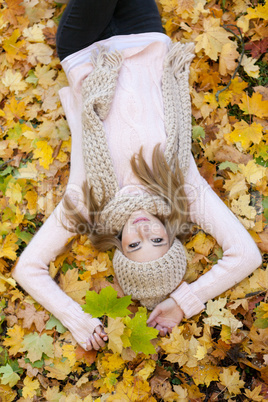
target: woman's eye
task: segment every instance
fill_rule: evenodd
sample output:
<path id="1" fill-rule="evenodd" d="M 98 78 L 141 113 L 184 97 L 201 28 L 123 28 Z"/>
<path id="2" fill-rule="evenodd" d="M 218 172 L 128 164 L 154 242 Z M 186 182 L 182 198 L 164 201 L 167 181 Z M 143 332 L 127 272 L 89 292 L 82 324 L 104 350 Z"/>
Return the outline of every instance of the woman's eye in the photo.
<path id="1" fill-rule="evenodd" d="M 163 238 L 156 238 L 151 240 L 153 241 L 151 242 L 157 243 L 161 243 L 163 240 Z"/>
<path id="2" fill-rule="evenodd" d="M 131 248 L 135 248 L 141 243 L 139 242 L 135 242 L 137 243 L 133 243 L 129 244 L 130 249 Z"/>

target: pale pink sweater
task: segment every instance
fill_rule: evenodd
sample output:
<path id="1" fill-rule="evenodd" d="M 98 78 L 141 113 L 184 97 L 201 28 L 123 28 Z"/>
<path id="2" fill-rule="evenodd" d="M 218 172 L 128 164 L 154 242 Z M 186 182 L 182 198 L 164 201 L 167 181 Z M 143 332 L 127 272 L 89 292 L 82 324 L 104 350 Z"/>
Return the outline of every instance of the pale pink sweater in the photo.
<path id="1" fill-rule="evenodd" d="M 124 52 L 124 60 L 111 110 L 104 123 L 109 147 L 121 191 L 128 191 L 129 186 L 137 183 L 129 164 L 130 157 L 143 145 L 145 149 L 145 158 L 150 165 L 152 151 L 156 143 L 160 143 L 164 150 L 165 144 L 164 118 L 161 88 L 162 64 L 168 49 L 169 38 L 162 34 L 142 34 L 111 38 L 104 42 L 112 48 L 119 47 Z M 191 284 L 182 283 L 171 295 L 184 311 L 186 317 L 190 317 L 200 312 L 206 302 L 233 286 L 251 273 L 261 264 L 261 255 L 251 237 L 233 214 L 212 190 L 205 180 L 200 175 L 192 156 L 185 183 L 185 188 L 189 202 L 190 219 L 214 237 L 223 250 L 223 257 L 211 269 Z M 43 225 L 22 254 L 14 271 L 13 275 L 17 282 L 35 299 L 63 323 L 70 331 L 78 343 L 84 348 L 86 340 L 100 322 L 84 313 L 80 305 L 67 296 L 50 277 L 48 270 L 49 263 L 54 260 L 68 240 L 73 234 L 64 228 L 61 223 L 64 219 L 61 201 L 52 214 Z M 71 171 L 67 188 L 73 198 L 77 200 L 81 191 L 81 187 L 85 179 L 85 170 L 82 153 L 81 100 L 81 82 L 92 70 L 91 64 L 84 61 L 88 59 L 92 47 L 74 54 L 62 62 L 67 74 L 70 86 L 62 89 L 60 95 L 72 135 Z"/>

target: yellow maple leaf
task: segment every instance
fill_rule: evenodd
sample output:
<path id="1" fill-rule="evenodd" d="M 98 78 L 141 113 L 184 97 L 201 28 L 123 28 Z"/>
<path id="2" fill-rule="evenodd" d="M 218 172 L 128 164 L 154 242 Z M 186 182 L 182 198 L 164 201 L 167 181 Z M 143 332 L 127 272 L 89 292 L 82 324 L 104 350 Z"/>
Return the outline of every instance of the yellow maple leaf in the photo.
<path id="1" fill-rule="evenodd" d="M 239 56 L 239 54 L 236 49 L 236 44 L 232 42 L 228 42 L 223 45 L 219 60 L 219 71 L 221 75 L 225 76 L 233 73 L 237 65 L 237 59 Z"/>
<path id="2" fill-rule="evenodd" d="M 160 345 L 162 348 L 168 355 L 165 359 L 173 363 L 177 362 L 180 366 L 195 367 L 197 366 L 198 360 L 194 356 L 197 352 L 197 348 L 199 344 L 196 338 L 192 337 L 189 339 L 185 339 L 182 333 L 183 329 L 180 327 L 174 327 L 170 336 L 170 338 L 162 338 Z"/>
<path id="3" fill-rule="evenodd" d="M 249 29 L 249 19 L 245 18 L 247 17 L 243 15 L 237 19 L 237 27 L 239 27 L 242 31 L 245 34 Z"/>
<path id="4" fill-rule="evenodd" d="M 188 402 L 189 400 L 188 393 L 187 389 L 184 388 L 180 385 L 174 385 L 173 388 L 176 393 L 179 397 L 178 401 L 181 402 Z"/>
<path id="5" fill-rule="evenodd" d="M 121 317 L 118 317 L 114 319 L 109 317 L 108 320 L 108 325 L 106 329 L 106 331 L 108 335 L 109 340 L 108 344 L 108 348 L 112 350 L 114 352 L 112 353 L 117 353 L 121 354 L 121 353 L 123 349 L 123 342 L 121 338 L 124 332 L 125 326 L 123 322 Z"/>
<path id="6" fill-rule="evenodd" d="M 56 378 L 58 380 L 65 380 L 68 375 L 71 371 L 72 369 L 69 360 L 66 360 L 62 361 L 62 358 L 56 358 L 49 360 L 44 368 L 48 371 L 47 376 L 52 378 Z"/>
<path id="7" fill-rule="evenodd" d="M 40 63 L 47 65 L 47 64 L 51 63 L 51 57 L 53 53 L 53 51 L 51 47 L 46 44 L 42 43 L 36 43 L 32 44 L 28 44 L 26 47 L 28 52 L 28 56 L 27 58 L 28 62 L 32 64 L 32 65 L 36 65 Z"/>
<path id="8" fill-rule="evenodd" d="M 38 380 L 34 380 L 27 376 L 26 376 L 23 382 L 24 384 L 24 386 L 22 390 L 22 394 L 24 398 L 30 397 L 28 398 L 33 398 L 34 395 L 36 395 L 36 391 L 38 390 L 40 385 Z"/>
<path id="9" fill-rule="evenodd" d="M 263 128 L 261 124 L 254 122 L 252 124 L 248 124 L 246 121 L 242 120 L 234 124 L 234 130 L 230 133 L 224 134 L 224 137 L 228 144 L 229 143 L 235 143 L 240 142 L 241 145 L 244 150 L 247 150 L 252 144 L 258 144 L 262 140 L 262 136 Z"/>
<path id="10" fill-rule="evenodd" d="M 248 289 L 247 290 L 252 292 L 253 291 L 268 289 L 268 271 L 267 267 L 266 270 L 263 270 L 259 268 L 260 269 L 255 270 L 252 276 L 248 279 L 249 283 Z"/>
<path id="11" fill-rule="evenodd" d="M 56 158 L 58 160 L 63 163 L 63 162 L 67 162 L 69 159 L 69 157 L 64 151 L 60 150 Z"/>
<path id="12" fill-rule="evenodd" d="M 218 381 L 220 372 L 220 368 L 207 363 L 204 364 L 200 363 L 195 367 L 183 367 L 182 370 L 191 376 L 194 381 L 195 385 L 206 384 L 208 387 L 212 381 Z"/>
<path id="13" fill-rule="evenodd" d="M 44 38 L 43 30 L 45 27 L 45 25 L 38 23 L 36 25 L 35 23 L 32 27 L 26 28 L 23 31 L 23 36 L 30 42 L 44 42 L 45 36 Z"/>
<path id="14" fill-rule="evenodd" d="M 10 387 L 10 386 L 2 384 L 0 384 L 0 394 L 3 401 L 4 402 L 12 402 L 16 398 L 17 392 Z"/>
<path id="15" fill-rule="evenodd" d="M 247 114 L 254 115 L 260 118 L 263 118 L 268 117 L 268 100 L 262 100 L 262 95 L 259 93 L 253 93 L 251 98 L 245 93 L 242 94 L 241 102 L 239 105 L 240 109 L 242 110 Z"/>
<path id="16" fill-rule="evenodd" d="M 232 211 L 237 215 L 243 216 L 247 218 L 248 219 L 253 220 L 256 216 L 256 211 L 254 207 L 249 205 L 250 203 L 250 195 L 248 194 L 244 194 L 239 196 L 238 200 L 232 200 L 231 207 Z"/>
<path id="17" fill-rule="evenodd" d="M 106 261 L 102 261 L 101 263 L 95 259 L 90 264 L 86 264 L 86 269 L 90 271 L 91 275 L 94 275 L 100 272 L 103 272 L 107 270 L 106 263 Z"/>
<path id="18" fill-rule="evenodd" d="M 9 103 L 6 103 L 4 109 L 5 115 L 7 122 L 13 126 L 14 124 L 14 119 L 21 119 L 25 114 L 26 105 L 23 101 L 19 101 L 14 97 L 16 96 L 13 96 L 9 98 Z"/>
<path id="19" fill-rule="evenodd" d="M 38 79 L 38 83 L 45 89 L 46 89 L 50 86 L 51 86 L 55 84 L 55 80 L 54 79 L 56 75 L 56 70 L 52 69 L 50 65 L 44 65 L 38 64 L 35 69 L 35 74 Z"/>
<path id="20" fill-rule="evenodd" d="M 193 11 L 194 7 L 194 0 L 177 0 L 176 10 L 176 14 L 187 18 L 188 15 Z"/>
<path id="21" fill-rule="evenodd" d="M 9 234 L 8 234 L 4 240 L 4 241 L 0 246 L 0 258 L 2 257 L 6 257 L 12 260 L 16 260 L 17 257 L 16 252 L 19 246 L 15 243 L 18 241 L 18 238 L 15 233 L 11 233 Z"/>
<path id="22" fill-rule="evenodd" d="M 40 140 L 35 143 L 36 148 L 34 151 L 34 157 L 39 160 L 40 165 L 44 167 L 45 169 L 49 169 L 50 164 L 53 162 L 53 156 L 52 158 L 53 152 L 53 150 L 51 146 L 44 140 Z"/>
<path id="23" fill-rule="evenodd" d="M 19 29 L 15 29 L 10 37 L 3 40 L 3 48 L 6 52 L 6 58 L 8 62 L 13 63 L 15 59 L 18 60 L 22 60 L 26 58 L 26 54 L 24 54 L 21 50 L 25 43 L 25 41 L 24 40 L 16 42 L 21 35 L 20 31 Z"/>
<path id="24" fill-rule="evenodd" d="M 161 5 L 163 8 L 164 12 L 168 13 L 175 10 L 175 9 L 177 5 L 177 0 L 161 0 L 159 1 Z"/>
<path id="25" fill-rule="evenodd" d="M 242 322 L 236 319 L 234 315 L 228 310 L 225 307 L 227 300 L 227 298 L 220 298 L 216 300 L 209 300 L 207 304 L 206 312 L 208 316 L 208 317 L 204 319 L 205 323 L 211 326 L 218 326 L 223 324 L 231 328 L 231 331 L 234 332 L 239 328 L 243 326 Z"/>
<path id="26" fill-rule="evenodd" d="M 65 275 L 61 274 L 60 279 L 60 286 L 63 291 L 74 300 L 81 304 L 82 302 L 83 304 L 83 299 L 89 287 L 88 283 L 85 281 L 79 281 L 78 278 L 78 270 L 74 269 L 69 269 L 66 273 Z"/>
<path id="27" fill-rule="evenodd" d="M 102 376 L 105 376 L 107 373 L 115 371 L 122 371 L 125 365 L 125 362 L 121 356 L 117 353 L 107 353 L 97 362 L 97 366 L 99 371 Z"/>
<path id="28" fill-rule="evenodd" d="M 19 169 L 18 168 L 18 172 L 19 178 L 29 179 L 30 180 L 37 180 L 38 176 L 38 171 L 36 167 L 36 162 L 28 162 L 27 165 L 24 166 Z"/>
<path id="29" fill-rule="evenodd" d="M 27 201 L 28 202 L 27 207 L 31 215 L 36 213 L 37 204 L 37 200 L 38 196 L 35 190 L 29 190 L 24 197 Z"/>
<path id="30" fill-rule="evenodd" d="M 222 21 L 218 18 L 209 17 L 209 18 L 204 19 L 203 24 L 204 29 L 204 33 L 201 34 L 196 37 L 195 40 L 197 42 L 196 47 L 196 53 L 203 49 L 206 55 L 212 59 L 216 61 L 219 55 L 222 50 L 223 45 L 230 42 L 229 36 L 232 34 L 226 32 L 220 25 Z"/>
<path id="31" fill-rule="evenodd" d="M 247 164 L 248 165 L 241 164 L 237 165 L 242 173 L 245 177 L 248 183 L 251 184 L 255 184 L 259 181 L 266 176 L 266 168 L 257 164 L 254 160 L 250 160 Z"/>
<path id="32" fill-rule="evenodd" d="M 192 101 L 193 103 L 196 107 L 201 113 L 203 117 L 204 118 L 208 117 L 210 113 L 218 107 L 218 104 L 213 93 L 209 95 L 213 98 L 213 105 L 209 100 L 211 99 L 205 99 L 205 97 L 204 93 L 195 91 L 194 87 L 191 89 Z"/>
<path id="33" fill-rule="evenodd" d="M 4 285 L 8 284 L 14 287 L 16 286 L 16 281 L 13 279 L 6 276 L 4 276 L 0 271 L 0 283 L 2 284 L 6 284 Z M 4 286 L 4 290 L 2 291 L 5 291 L 6 287 L 7 286 Z"/>
<path id="34" fill-rule="evenodd" d="M 73 345 L 63 345 L 62 348 L 62 356 L 68 358 L 69 362 L 70 362 L 70 366 L 73 367 L 76 363 L 76 352 L 75 354 L 76 347 Z"/>
<path id="35" fill-rule="evenodd" d="M 115 386 L 117 382 L 117 378 L 119 375 L 119 373 L 111 372 L 109 372 L 106 376 L 103 381 L 104 385 L 106 385 L 107 388 L 109 392 L 111 392 L 113 391 Z"/>
<path id="36" fill-rule="evenodd" d="M 205 256 L 208 256 L 210 252 L 216 243 L 215 239 L 214 239 L 210 236 L 205 234 L 204 232 L 200 231 L 194 237 L 191 241 L 186 244 L 187 249 L 194 248 L 195 252 L 201 254 Z"/>
<path id="37" fill-rule="evenodd" d="M 248 399 L 256 402 L 260 402 L 264 401 L 263 395 L 260 394 L 260 393 L 262 389 L 262 384 L 258 385 L 260 386 L 255 387 L 252 391 L 246 388 L 245 389 L 245 394 Z"/>
<path id="38" fill-rule="evenodd" d="M 257 59 L 251 58 L 253 57 L 248 57 L 245 55 L 244 54 L 241 64 L 244 68 L 245 71 L 250 77 L 257 78 L 259 77 L 259 66 L 254 64 L 257 62 Z"/>
<path id="39" fill-rule="evenodd" d="M 23 339 L 24 335 L 24 329 L 20 326 L 16 324 L 15 324 L 13 328 L 8 328 L 7 333 L 8 338 L 4 338 L 3 345 L 7 347 L 10 347 L 9 352 L 10 355 L 16 355 L 21 347 L 21 343 Z"/>
<path id="40" fill-rule="evenodd" d="M 231 199 L 235 198 L 240 194 L 244 194 L 247 192 L 248 188 L 246 182 L 245 177 L 242 173 L 238 173 L 234 174 L 228 171 L 229 179 L 230 180 L 226 180 L 224 186 L 223 186 L 229 193 L 229 198 Z"/>
<path id="41" fill-rule="evenodd" d="M 143 380 L 147 380 L 151 375 L 154 371 L 156 366 L 156 362 L 153 360 L 146 360 L 143 368 L 136 373 L 135 376 L 137 376 L 143 379 Z"/>
<path id="42" fill-rule="evenodd" d="M 133 372 L 132 370 L 125 369 L 123 373 L 123 378 L 124 384 L 129 386 L 132 385 L 134 379 Z"/>
<path id="43" fill-rule="evenodd" d="M 222 328 L 220 333 L 220 337 L 223 342 L 228 343 L 230 340 L 232 335 L 231 328 L 229 326 L 222 324 Z"/>
<path id="44" fill-rule="evenodd" d="M 137 401 L 156 402 L 156 399 L 151 396 L 151 390 L 150 386 L 148 382 L 141 379 L 142 378 L 137 378 L 132 386 L 130 387 L 123 382 L 125 381 L 118 382 L 112 395 L 108 396 L 107 402 L 130 402 Z"/>
<path id="45" fill-rule="evenodd" d="M 59 386 L 53 386 L 52 388 L 48 387 L 44 392 L 44 397 L 45 397 L 47 401 L 56 402 L 58 402 L 60 399 L 62 395 L 63 397 L 63 392 L 60 392 L 59 390 Z"/>
<path id="46" fill-rule="evenodd" d="M 9 198 L 9 202 L 14 205 L 21 202 L 22 198 L 22 189 L 19 183 L 12 182 L 8 184 L 5 195 Z"/>
<path id="47" fill-rule="evenodd" d="M 258 4 L 257 7 L 253 8 L 247 8 L 247 13 L 246 18 L 250 19 L 259 18 L 266 20 L 268 20 L 268 3 L 266 2 L 263 4 Z"/>
<path id="48" fill-rule="evenodd" d="M 196 354 L 193 356 L 197 358 L 197 360 L 201 360 L 206 356 L 207 352 L 207 348 L 205 346 L 199 345 L 198 345 L 196 353 Z"/>
<path id="49" fill-rule="evenodd" d="M 233 3 L 232 9 L 234 10 L 236 14 L 245 13 L 247 8 L 251 5 L 250 0 L 234 0 Z"/>
<path id="50" fill-rule="evenodd" d="M 223 368 L 223 372 L 219 374 L 220 383 L 226 387 L 231 394 L 237 395 L 241 393 L 240 389 L 244 386 L 245 382 L 242 380 L 240 380 L 240 375 L 235 366 L 231 366 L 227 368 Z"/>
<path id="51" fill-rule="evenodd" d="M 20 91 L 24 91 L 27 87 L 27 84 L 23 78 L 22 74 L 18 71 L 14 73 L 11 69 L 7 69 L 9 70 L 6 70 L 2 78 L 2 82 L 10 91 L 16 93 L 14 94 L 18 94 Z"/>

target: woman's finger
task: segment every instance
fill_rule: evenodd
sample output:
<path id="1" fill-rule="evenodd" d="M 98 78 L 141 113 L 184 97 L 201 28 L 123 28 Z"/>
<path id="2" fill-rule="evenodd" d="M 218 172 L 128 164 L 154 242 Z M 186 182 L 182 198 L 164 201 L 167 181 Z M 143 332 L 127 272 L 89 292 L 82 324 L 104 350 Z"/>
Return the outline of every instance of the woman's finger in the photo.
<path id="1" fill-rule="evenodd" d="M 97 328 L 96 326 L 95 332 L 105 341 L 109 340 L 108 339 L 108 336 L 104 330 L 103 327 L 99 326 Z"/>
<path id="2" fill-rule="evenodd" d="M 88 351 L 92 350 L 93 347 L 92 346 L 90 339 L 87 339 L 86 344 L 86 351 Z"/>
<path id="3" fill-rule="evenodd" d="M 150 327 L 155 327 L 157 323 L 156 320 L 155 320 L 148 322 L 147 320 L 147 325 Z"/>
<path id="4" fill-rule="evenodd" d="M 161 336 L 165 336 L 167 333 L 167 328 L 163 327 L 162 326 L 158 324 L 156 327 L 156 329 L 160 330 L 159 331 L 159 335 Z"/>
<path id="5" fill-rule="evenodd" d="M 89 342 L 88 343 L 92 345 L 92 349 L 99 350 L 100 348 L 100 347 L 96 340 L 95 339 L 94 335 L 91 335 L 89 339 Z"/>
<path id="6" fill-rule="evenodd" d="M 148 325 L 152 323 L 154 320 L 155 322 L 156 317 L 161 313 L 157 307 L 152 311 L 152 312 L 149 317 L 147 321 L 147 323 Z"/>
<path id="7" fill-rule="evenodd" d="M 104 347 L 105 345 L 105 343 L 103 339 L 96 333 L 94 333 L 93 336 L 95 340 L 99 346 L 100 347 Z"/>

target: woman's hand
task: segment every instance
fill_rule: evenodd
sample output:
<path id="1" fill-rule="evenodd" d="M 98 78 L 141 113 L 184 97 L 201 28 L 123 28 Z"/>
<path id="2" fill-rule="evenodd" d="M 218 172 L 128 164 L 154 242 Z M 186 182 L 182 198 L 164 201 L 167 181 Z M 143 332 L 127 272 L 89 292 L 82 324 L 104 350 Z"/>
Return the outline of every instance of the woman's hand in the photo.
<path id="1" fill-rule="evenodd" d="M 105 346 L 105 341 L 109 340 L 108 339 L 108 337 L 104 330 L 102 326 L 97 326 L 94 331 L 94 332 L 88 339 L 86 345 L 86 350 L 88 351 L 93 349 L 97 350 Z"/>
<path id="2" fill-rule="evenodd" d="M 147 321 L 148 326 L 154 327 L 159 330 L 160 336 L 164 336 L 172 331 L 172 328 L 180 323 L 184 315 L 182 310 L 172 298 L 168 298 L 156 306 L 150 315 L 149 319 Z"/>

